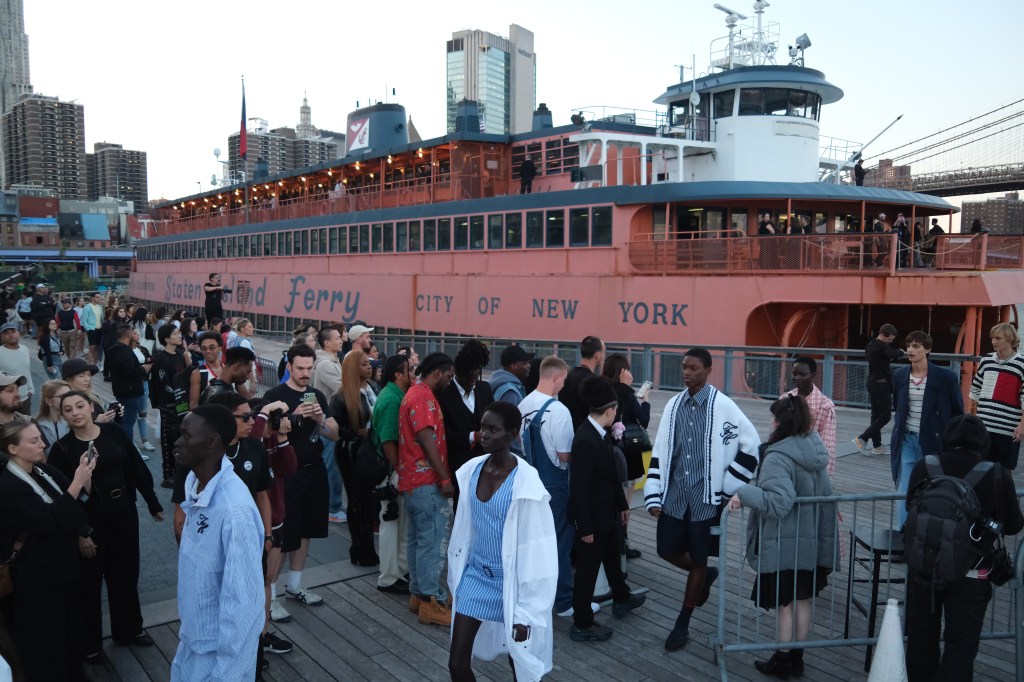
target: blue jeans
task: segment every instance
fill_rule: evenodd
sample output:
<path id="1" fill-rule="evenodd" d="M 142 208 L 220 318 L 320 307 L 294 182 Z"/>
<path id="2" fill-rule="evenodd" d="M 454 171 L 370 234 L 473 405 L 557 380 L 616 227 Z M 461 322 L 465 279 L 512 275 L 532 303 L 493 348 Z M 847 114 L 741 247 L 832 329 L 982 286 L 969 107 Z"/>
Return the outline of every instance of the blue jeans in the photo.
<path id="1" fill-rule="evenodd" d="M 343 499 L 343 480 L 334 456 L 335 442 L 321 436 L 323 446 L 322 458 L 327 471 L 329 491 L 329 497 L 328 514 L 336 517 L 344 510 Z"/>
<path id="2" fill-rule="evenodd" d="M 567 611 L 573 604 L 573 576 L 570 555 L 574 540 L 574 526 L 569 522 L 568 515 L 569 492 L 567 487 L 553 486 L 547 489 L 551 497 L 549 502 L 554 522 L 558 556 L 558 577 L 555 600 L 555 612 Z"/>
<path id="3" fill-rule="evenodd" d="M 410 592 L 421 597 L 435 597 L 440 601 L 446 601 L 449 595 L 440 582 L 442 559 L 442 547 L 446 539 L 448 519 L 451 515 L 451 505 L 436 485 L 425 485 L 403 493 L 406 501 L 408 541 L 407 555 L 410 577 Z"/>
<path id="4" fill-rule="evenodd" d="M 139 418 L 139 414 L 146 411 L 147 400 L 145 394 L 138 396 L 139 397 L 119 399 L 124 407 L 124 412 L 121 422 L 121 426 L 131 441 L 134 442 L 134 429 Z"/>
<path id="5" fill-rule="evenodd" d="M 911 473 L 917 463 L 923 458 L 918 434 L 904 433 L 901 446 L 897 489 L 905 499 L 908 488 L 908 484 Z M 905 501 L 897 501 L 898 523 L 897 527 L 902 528 L 906 520 L 907 512 Z"/>

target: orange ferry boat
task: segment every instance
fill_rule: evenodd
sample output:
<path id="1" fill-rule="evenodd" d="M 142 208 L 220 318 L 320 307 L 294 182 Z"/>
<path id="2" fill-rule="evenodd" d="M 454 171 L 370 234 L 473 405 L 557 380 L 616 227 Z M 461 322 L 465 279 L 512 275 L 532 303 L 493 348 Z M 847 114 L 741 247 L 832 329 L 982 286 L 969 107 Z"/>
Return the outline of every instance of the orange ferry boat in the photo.
<path id="1" fill-rule="evenodd" d="M 152 235 L 137 243 L 129 293 L 152 304 L 202 308 L 208 273 L 219 272 L 233 293 L 223 297 L 226 310 L 253 318 L 259 329 L 284 332 L 300 320 L 367 321 L 382 331 L 479 335 L 500 338 L 563 341 L 595 333 L 613 344 L 687 344 L 840 348 L 858 347 L 884 322 L 929 330 L 942 352 L 980 353 L 983 331 L 999 320 L 1013 320 L 1024 293 L 1024 241 L 1019 237 L 949 234 L 938 236 L 923 268 L 910 257 L 901 268 L 897 232 L 871 232 L 880 213 L 888 230 L 900 212 L 911 226 L 939 217 L 948 230 L 956 208 L 937 196 L 855 185 L 848 178 L 853 156 L 820 140 L 821 110 L 844 95 L 818 71 L 805 67 L 800 49 L 789 64 L 774 64 L 770 26 L 759 25 L 754 40 L 732 31 L 708 75 L 673 85 L 655 101 L 665 108 L 647 120 L 635 112 L 599 116 L 582 109 L 571 125 L 551 126 L 551 113 L 540 104 L 532 132 L 510 136 L 479 133 L 474 102 L 460 103 L 460 132 L 423 142 L 408 142 L 405 110 L 398 104 L 377 104 L 349 114 L 350 145 L 344 158 L 289 174 L 185 197 L 158 207 Z M 520 193 L 520 168 L 528 155 L 538 168 L 531 193 Z M 758 235 L 765 213 L 777 233 Z M 921 236 L 912 234 L 904 249 L 920 250 Z"/>

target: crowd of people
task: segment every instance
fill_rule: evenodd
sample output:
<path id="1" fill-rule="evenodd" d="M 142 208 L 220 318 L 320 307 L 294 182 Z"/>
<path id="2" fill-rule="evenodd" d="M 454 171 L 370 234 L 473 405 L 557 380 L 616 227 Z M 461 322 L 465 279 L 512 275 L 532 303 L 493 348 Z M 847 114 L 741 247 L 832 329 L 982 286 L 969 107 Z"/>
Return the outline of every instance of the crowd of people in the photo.
<path id="1" fill-rule="evenodd" d="M 165 516 L 156 488 L 170 488 L 178 556 L 179 645 L 171 670 L 172 680 L 259 680 L 270 659 L 294 648 L 272 625 L 291 620 L 289 609 L 321 606 L 325 599 L 303 582 L 311 539 L 328 537 L 331 523 L 348 523 L 351 564 L 378 568 L 377 589 L 402 596 L 420 624 L 451 628 L 449 667 L 452 680 L 473 680 L 472 659 L 508 656 L 517 680 L 538 680 L 551 670 L 555 617 L 570 619 L 571 641 L 603 643 L 615 634 L 598 605 L 609 599 L 615 620 L 643 607 L 647 596 L 627 583 L 628 561 L 641 555 L 628 541 L 631 495 L 643 478 L 643 511 L 655 519 L 657 556 L 688 575 L 678 586 L 678 614 L 665 635 L 664 649 L 675 652 L 688 644 L 692 615 L 707 602 L 718 577 L 718 526 L 725 508 L 749 507 L 747 558 L 757 575 L 750 598 L 756 606 L 777 611 L 778 653 L 755 665 L 763 673 L 783 679 L 803 673 L 803 649 L 786 644 L 808 639 L 812 601 L 840 563 L 836 504 L 796 505 L 796 497 L 831 496 L 836 457 L 836 406 L 818 388 L 816 359 L 800 355 L 790 362 L 791 389 L 770 405 L 773 426 L 766 442 L 735 402 L 710 383 L 713 356 L 704 348 L 689 349 L 681 361 L 684 390 L 669 399 L 652 440 L 649 381 L 637 391 L 627 355 L 609 354 L 602 339 L 588 335 L 579 345 L 580 364 L 571 368 L 558 356 L 538 358 L 515 343 L 501 349 L 499 370 L 484 377 L 493 350 L 479 340 L 467 341 L 454 357 L 402 346 L 383 356 L 366 324 L 298 327 L 282 360 L 279 384 L 259 395 L 252 324 L 137 307 L 96 296 L 87 303 L 59 297 L 48 314 L 0 326 L 0 553 L 18 552 L 10 567 L 16 589 L 2 604 L 10 642 L 0 636 L 0 653 L 25 680 L 85 680 L 84 666 L 108 663 L 102 644 L 102 589 L 106 586 L 112 638 L 119 645 L 151 647 L 139 604 L 139 495 L 155 523 Z M 951 372 L 928 361 L 932 338 L 920 331 L 906 335 L 906 352 L 892 348 L 897 330 L 886 324 L 867 348 L 872 422 L 854 444 L 865 454 L 885 454 L 880 433 L 897 407 L 889 451 L 896 488 L 911 501 L 928 455 L 941 455 L 943 466 L 956 472 L 983 458 L 999 462 L 977 497 L 1009 535 L 1024 527 L 1010 478 L 1023 432 L 1024 362 L 1015 328 L 1004 324 L 991 329 L 995 353 L 981 361 L 971 392 L 979 416 L 964 427 L 960 385 Z M 941 666 L 954 657 L 969 669 L 977 652 L 982 619 L 963 618 L 963 600 L 990 600 L 991 586 L 954 583 L 937 596 L 962 637 L 947 638 Z M 939 664 L 938 626 L 911 631 L 907 654 L 912 679 L 922 679 Z M 43 384 L 33 419 L 31 357 L 19 334 L 32 326 L 51 342 L 39 359 L 56 376 Z M 149 407 L 159 415 L 160 481 L 144 463 L 153 447 L 145 423 Z M 930 622 L 942 614 L 920 601 L 937 593 L 908 588 L 907 609 Z M 105 405 L 91 388 L 101 360 L 115 400 Z M 210 276 L 207 314 L 219 313 L 220 280 Z M 907 355 L 910 363 L 892 372 L 889 364 Z"/>

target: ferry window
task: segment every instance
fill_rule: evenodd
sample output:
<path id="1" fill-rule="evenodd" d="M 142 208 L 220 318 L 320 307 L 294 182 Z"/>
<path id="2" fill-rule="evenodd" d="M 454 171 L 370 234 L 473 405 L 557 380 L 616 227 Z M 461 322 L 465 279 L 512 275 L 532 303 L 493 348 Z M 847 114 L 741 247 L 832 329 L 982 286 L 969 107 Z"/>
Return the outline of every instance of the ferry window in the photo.
<path id="1" fill-rule="evenodd" d="M 256 257 L 260 255 L 261 251 L 262 235 L 253 235 L 251 238 L 247 237 L 247 241 L 249 241 L 249 249 L 250 257 Z"/>
<path id="2" fill-rule="evenodd" d="M 369 225 L 359 225 L 359 253 L 370 253 L 370 229 Z"/>
<path id="3" fill-rule="evenodd" d="M 344 254 L 348 252 L 348 233 L 349 231 L 347 226 L 337 228 L 338 232 L 338 241 L 336 253 Z"/>
<path id="4" fill-rule="evenodd" d="M 225 239 L 221 238 L 216 240 L 216 256 L 219 260 L 219 258 L 223 258 L 224 254 L 224 240 Z"/>
<path id="5" fill-rule="evenodd" d="M 233 238 L 227 238 L 227 258 L 233 258 L 236 254 L 236 248 L 235 250 L 236 240 Z M 174 256 L 175 260 L 180 260 L 180 244 L 175 243 Z"/>
<path id="6" fill-rule="evenodd" d="M 547 224 L 546 247 L 564 247 L 565 243 L 565 215 L 563 210 L 547 211 Z"/>
<path id="7" fill-rule="evenodd" d="M 786 115 L 788 110 L 789 102 L 789 91 L 785 89 L 773 88 L 765 89 L 765 104 L 763 113 L 771 115 Z"/>
<path id="8" fill-rule="evenodd" d="M 333 227 L 329 229 L 329 239 L 328 254 L 338 254 L 338 236 L 339 228 Z"/>
<path id="9" fill-rule="evenodd" d="M 405 222 L 398 222 L 396 225 L 397 234 L 396 243 L 396 252 L 408 252 L 408 224 Z"/>
<path id="10" fill-rule="evenodd" d="M 827 214 L 819 212 L 814 213 L 813 231 L 818 234 L 824 234 L 828 232 L 828 225 Z"/>
<path id="11" fill-rule="evenodd" d="M 310 254 L 315 254 L 319 253 L 320 245 L 319 230 L 314 229 L 310 231 Z"/>
<path id="12" fill-rule="evenodd" d="M 501 249 L 503 246 L 503 217 L 500 215 L 492 215 L 488 217 L 488 249 Z"/>
<path id="13" fill-rule="evenodd" d="M 435 251 L 437 242 L 436 224 L 436 220 L 425 220 L 423 223 L 423 250 L 427 252 Z"/>
<path id="14" fill-rule="evenodd" d="M 319 242 L 320 240 L 319 248 L 317 252 L 318 254 L 323 255 L 327 253 L 327 229 L 322 227 L 319 231 Z"/>
<path id="15" fill-rule="evenodd" d="M 713 93 L 713 103 L 714 117 L 719 118 L 728 117 L 733 115 L 733 111 L 735 98 L 735 90 L 733 89 L 723 92 Z"/>
<path id="16" fill-rule="evenodd" d="M 526 215 L 526 244 L 527 248 L 534 248 L 543 247 L 544 243 L 544 225 L 542 212 L 528 212 Z"/>
<path id="17" fill-rule="evenodd" d="M 446 218 L 438 220 L 437 233 L 437 251 L 447 251 L 451 249 L 451 219 Z"/>
<path id="18" fill-rule="evenodd" d="M 482 249 L 484 246 L 484 216 L 473 216 L 470 221 L 470 248 L 475 249 Z"/>
<path id="19" fill-rule="evenodd" d="M 764 111 L 763 103 L 764 101 L 764 92 L 760 89 L 742 88 L 740 94 L 739 115 L 762 115 Z"/>
<path id="20" fill-rule="evenodd" d="M 815 93 L 797 90 L 790 90 L 787 115 L 796 116 L 817 120 L 820 101 L 820 96 Z"/>
<path id="21" fill-rule="evenodd" d="M 731 212 L 730 222 L 731 236 L 737 237 L 746 235 L 748 231 L 748 214 L 746 210 L 733 209 Z"/>
<path id="22" fill-rule="evenodd" d="M 351 226 L 349 229 L 348 252 L 351 253 L 359 253 L 358 226 Z"/>
<path id="23" fill-rule="evenodd" d="M 505 214 L 505 248 L 522 248 L 522 215 L 518 213 Z"/>
<path id="24" fill-rule="evenodd" d="M 372 232 L 371 251 L 375 253 L 380 253 L 382 250 L 382 224 L 373 224 L 371 227 Z"/>
<path id="25" fill-rule="evenodd" d="M 454 246 L 455 250 L 464 250 L 468 248 L 468 239 L 469 235 L 468 224 L 469 222 L 467 217 L 455 217 L 454 238 Z"/>
<path id="26" fill-rule="evenodd" d="M 311 253 L 310 248 L 310 230 L 301 230 L 301 255 L 308 255 Z"/>
<path id="27" fill-rule="evenodd" d="M 294 234 L 291 230 L 285 233 L 285 255 L 289 256 L 293 255 L 293 248 Z"/>
<path id="28" fill-rule="evenodd" d="M 589 231 L 589 210 L 585 208 L 583 209 L 570 209 L 569 214 L 569 240 L 570 246 L 590 246 Z"/>
<path id="29" fill-rule="evenodd" d="M 390 253 L 394 251 L 394 223 L 383 223 L 383 252 Z"/>
<path id="30" fill-rule="evenodd" d="M 718 237 L 723 236 L 722 232 L 725 220 L 725 209 L 706 209 L 704 212 L 704 217 L 701 237 Z"/>
<path id="31" fill-rule="evenodd" d="M 420 236 L 420 225 L 419 221 L 409 221 L 409 252 L 419 252 L 421 239 Z"/>

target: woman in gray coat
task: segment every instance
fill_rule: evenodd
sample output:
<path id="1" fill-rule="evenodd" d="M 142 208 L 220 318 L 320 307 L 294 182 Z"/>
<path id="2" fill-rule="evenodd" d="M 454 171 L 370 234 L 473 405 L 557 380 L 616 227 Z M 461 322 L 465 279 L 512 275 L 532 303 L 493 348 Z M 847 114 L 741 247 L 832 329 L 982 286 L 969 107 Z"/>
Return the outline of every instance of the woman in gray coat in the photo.
<path id="1" fill-rule="evenodd" d="M 763 449 L 755 481 L 742 487 L 729 503 L 731 511 L 743 506 L 752 510 L 747 529 L 747 559 L 758 575 L 750 598 L 765 609 L 777 608 L 777 640 L 783 648 L 787 642 L 807 640 L 810 628 L 811 601 L 827 584 L 827 577 L 838 565 L 837 542 L 837 509 L 834 503 L 794 503 L 797 497 L 831 496 L 833 492 L 827 471 L 828 453 L 817 432 L 812 430 L 812 418 L 806 402 L 798 395 L 788 395 L 770 405 L 776 426 Z M 782 648 L 767 661 L 757 661 L 754 666 L 763 673 L 783 679 L 803 674 L 803 649 Z"/>

